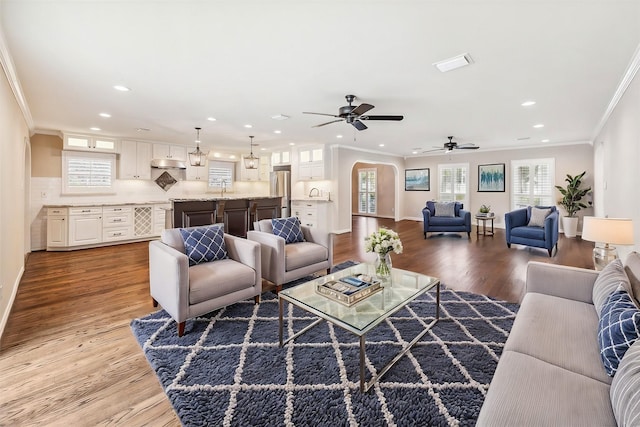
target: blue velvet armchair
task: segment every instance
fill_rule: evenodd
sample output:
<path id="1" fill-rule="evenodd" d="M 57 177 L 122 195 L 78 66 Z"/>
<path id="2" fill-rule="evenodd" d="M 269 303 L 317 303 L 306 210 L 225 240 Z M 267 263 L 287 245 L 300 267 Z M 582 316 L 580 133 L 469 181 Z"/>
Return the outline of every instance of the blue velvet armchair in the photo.
<path id="1" fill-rule="evenodd" d="M 557 253 L 558 227 L 559 213 L 555 206 L 535 206 L 538 208 L 547 209 L 551 209 L 551 211 L 544 220 L 544 227 L 532 226 L 528 225 L 530 220 L 532 207 L 528 207 L 515 210 L 505 214 L 505 226 L 507 246 L 510 248 L 512 243 L 547 249 L 551 258 L 554 247 Z"/>
<path id="2" fill-rule="evenodd" d="M 459 202 L 455 202 L 453 216 L 439 216 L 436 212 L 436 202 L 428 201 L 422 211 L 423 215 L 423 222 L 424 238 L 427 239 L 427 233 L 440 232 L 466 232 L 470 240 L 471 224 L 471 216 L 470 212 L 463 209 L 463 204 Z"/>

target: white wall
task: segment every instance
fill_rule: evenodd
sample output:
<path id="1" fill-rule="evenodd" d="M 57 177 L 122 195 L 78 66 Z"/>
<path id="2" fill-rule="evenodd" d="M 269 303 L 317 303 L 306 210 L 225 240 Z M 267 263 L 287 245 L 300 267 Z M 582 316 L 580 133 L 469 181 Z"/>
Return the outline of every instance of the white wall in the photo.
<path id="1" fill-rule="evenodd" d="M 25 255 L 28 250 L 25 246 L 25 218 L 26 192 L 25 185 L 25 153 L 29 135 L 28 128 L 8 82 L 6 75 L 3 70 L 0 75 L 0 232 L 0 338 L 5 327 L 11 306 L 17 290 L 24 268 Z"/>
<path id="2" fill-rule="evenodd" d="M 632 218 L 634 222 L 634 246 L 618 246 L 619 256 L 624 260 L 627 254 L 633 250 L 640 251 L 640 78 L 637 74 L 630 84 L 603 128 L 595 140 L 594 147 L 594 168 L 596 172 L 594 198 L 595 215 L 600 216 Z"/>

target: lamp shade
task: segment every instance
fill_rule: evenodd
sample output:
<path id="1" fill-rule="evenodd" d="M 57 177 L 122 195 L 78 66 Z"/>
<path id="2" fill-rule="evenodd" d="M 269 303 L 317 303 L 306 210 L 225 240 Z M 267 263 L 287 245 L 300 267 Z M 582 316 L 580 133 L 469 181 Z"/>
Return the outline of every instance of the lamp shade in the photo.
<path id="1" fill-rule="evenodd" d="M 634 244 L 634 238 L 633 223 L 631 219 L 625 218 L 605 218 L 586 216 L 583 219 L 582 239 L 595 242 L 599 242 L 616 245 L 630 245 Z"/>

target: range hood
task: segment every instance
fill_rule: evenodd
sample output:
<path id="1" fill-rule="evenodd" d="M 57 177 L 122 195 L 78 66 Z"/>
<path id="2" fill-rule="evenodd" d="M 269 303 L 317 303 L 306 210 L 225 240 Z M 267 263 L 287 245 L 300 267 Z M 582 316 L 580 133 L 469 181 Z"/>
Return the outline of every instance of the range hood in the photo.
<path id="1" fill-rule="evenodd" d="M 151 162 L 151 167 L 161 169 L 186 169 L 186 162 L 182 160 L 166 159 L 152 159 Z"/>

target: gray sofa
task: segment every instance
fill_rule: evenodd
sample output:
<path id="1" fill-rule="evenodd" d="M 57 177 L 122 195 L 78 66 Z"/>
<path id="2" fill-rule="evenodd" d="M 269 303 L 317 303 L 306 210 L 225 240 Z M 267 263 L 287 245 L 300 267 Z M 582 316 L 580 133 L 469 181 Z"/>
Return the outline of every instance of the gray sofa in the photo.
<path id="1" fill-rule="evenodd" d="M 601 359 L 598 339 L 599 319 L 605 299 L 621 284 L 631 294 L 635 293 L 635 305 L 640 294 L 640 255 L 634 252 L 627 257 L 624 269 L 620 263 L 617 270 L 618 276 L 590 270 L 535 262 L 529 262 L 526 279 L 526 292 L 501 356 L 477 422 L 478 426 L 570 426 L 595 426 L 640 425 L 640 339 L 625 352 L 614 378 L 607 375 Z M 626 276 L 628 281 L 621 280 L 619 275 Z"/>

